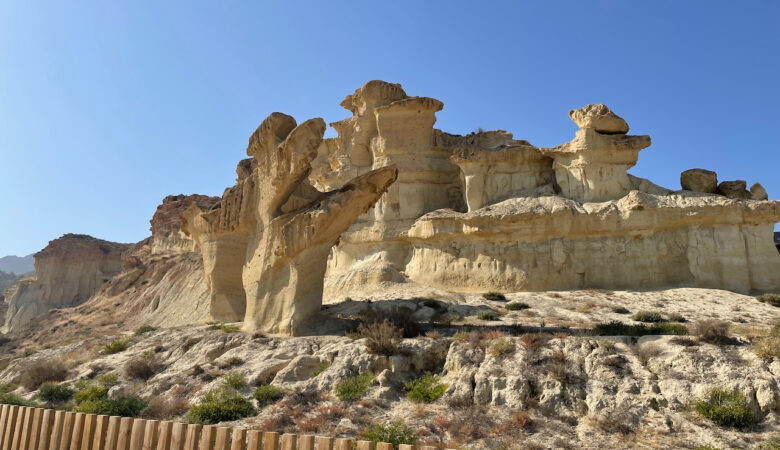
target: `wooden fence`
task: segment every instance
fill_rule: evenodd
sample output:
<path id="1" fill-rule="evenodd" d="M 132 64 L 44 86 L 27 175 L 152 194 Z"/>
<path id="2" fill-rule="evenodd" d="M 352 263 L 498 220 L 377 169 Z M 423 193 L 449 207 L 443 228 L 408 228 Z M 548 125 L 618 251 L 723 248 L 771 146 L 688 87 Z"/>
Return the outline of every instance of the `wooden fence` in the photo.
<path id="1" fill-rule="evenodd" d="M 250 430 L 121 417 L 69 412 L 56 410 L 8 405 L 0 405 L 0 450 L 280 450 L 353 450 L 353 440 L 309 435 L 283 434 Z M 356 441 L 356 450 L 393 450 L 393 444 Z M 399 445 L 399 450 L 438 450 L 433 446 Z"/>

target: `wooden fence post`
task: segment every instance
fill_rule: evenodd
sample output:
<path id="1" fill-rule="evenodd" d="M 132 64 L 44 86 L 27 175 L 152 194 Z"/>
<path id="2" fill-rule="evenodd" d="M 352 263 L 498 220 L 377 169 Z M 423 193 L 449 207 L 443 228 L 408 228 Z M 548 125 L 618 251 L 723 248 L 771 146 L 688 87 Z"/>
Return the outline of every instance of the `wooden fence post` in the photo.
<path id="1" fill-rule="evenodd" d="M 386 443 L 378 443 L 376 447 L 377 450 L 394 450 L 394 448 L 392 444 Z"/>
<path id="2" fill-rule="evenodd" d="M 184 450 L 197 450 L 198 438 L 199 440 L 202 425 L 191 424 L 187 426 Z"/>
<path id="3" fill-rule="evenodd" d="M 279 433 L 273 432 L 264 432 L 263 435 L 263 450 L 278 450 L 279 438 Z"/>
<path id="4" fill-rule="evenodd" d="M 374 443 L 375 442 L 362 440 L 357 442 L 357 450 L 373 450 L 374 448 Z"/>
<path id="5" fill-rule="evenodd" d="M 336 439 L 335 444 L 335 450 L 352 450 L 352 439 L 341 438 L 340 439 Z"/>
<path id="6" fill-rule="evenodd" d="M 415 445 L 405 444 L 399 444 L 399 450 L 416 450 L 416 446 Z"/>
<path id="7" fill-rule="evenodd" d="M 15 431 L 15 427 L 18 413 L 19 413 L 19 407 L 14 405 L 8 405 L 5 423 L 2 445 L 2 450 L 10 450 L 11 446 L 11 442 Z"/>
<path id="8" fill-rule="evenodd" d="M 282 450 L 297 450 L 297 435 L 293 434 L 283 434 L 281 443 L 282 445 Z"/>
<path id="9" fill-rule="evenodd" d="M 142 448 L 142 450 L 155 450 L 157 442 L 158 436 L 159 425 L 159 421 L 155 420 L 148 420 L 145 427 Z"/>
<path id="10" fill-rule="evenodd" d="M 50 442 L 55 411 L 49 409 L 42 410 L 41 425 L 37 442 L 36 447 L 30 447 L 30 450 L 48 450 Z"/>
<path id="11" fill-rule="evenodd" d="M 216 432 L 216 427 L 209 425 L 202 427 L 202 431 L 201 436 L 199 440 L 198 450 L 212 450 Z"/>
<path id="12" fill-rule="evenodd" d="M 132 450 L 142 450 L 143 442 L 144 438 L 144 434 L 146 430 L 146 420 L 142 419 L 132 419 L 130 430 L 129 449 Z"/>
<path id="13" fill-rule="evenodd" d="M 249 430 L 247 434 L 248 434 L 247 443 L 247 450 L 261 450 L 262 440 L 262 432 L 254 430 Z"/>
<path id="14" fill-rule="evenodd" d="M 93 443 L 93 439 L 95 431 L 96 422 L 97 416 L 96 414 L 84 414 L 83 431 L 83 435 L 81 440 L 81 444 L 79 449 L 73 449 L 76 450 L 90 450 Z"/>
<path id="15" fill-rule="evenodd" d="M 49 439 L 49 443 L 48 450 L 58 450 L 60 445 L 60 440 L 62 436 L 62 430 L 64 422 L 65 415 L 65 411 L 55 411 L 53 420 L 51 428 L 52 431 Z"/>
<path id="16" fill-rule="evenodd" d="M 19 442 L 12 448 L 17 449 L 26 449 L 29 443 L 31 431 L 32 431 L 32 416 L 34 412 L 34 408 L 30 407 L 25 407 L 18 427 L 19 431 L 18 436 L 14 438 L 14 443 Z"/>
<path id="17" fill-rule="evenodd" d="M 92 450 L 105 450 L 109 448 L 107 443 L 108 441 L 108 432 L 110 420 L 110 416 L 102 415 L 98 415 L 95 420 L 96 422 L 95 429 L 92 446 Z"/>
<path id="18" fill-rule="evenodd" d="M 247 433 L 245 429 L 234 429 L 232 436 L 232 442 L 230 450 L 246 450 L 246 445 L 245 445 Z"/>
<path id="19" fill-rule="evenodd" d="M 224 427 L 217 427 L 215 439 L 214 450 L 231 450 L 231 432 L 230 428 Z"/>
<path id="20" fill-rule="evenodd" d="M 186 433 L 187 425 L 182 423 L 174 423 L 172 428 L 171 443 L 170 450 L 183 450 L 186 439 Z"/>
<path id="21" fill-rule="evenodd" d="M 317 439 L 317 449 L 320 450 L 333 450 L 333 445 L 334 439 L 331 437 L 322 436 L 318 436 Z"/>
<path id="22" fill-rule="evenodd" d="M 134 420 L 129 417 L 121 417 L 120 422 L 116 450 L 129 450 L 129 448 L 131 433 Z"/>
<path id="23" fill-rule="evenodd" d="M 156 450 L 168 450 L 172 448 L 172 444 L 171 440 L 173 432 L 173 428 L 174 424 L 169 421 L 163 421 L 159 423 L 158 435 L 156 447 Z"/>
<path id="24" fill-rule="evenodd" d="M 300 450 L 314 450 L 314 442 L 315 444 L 314 438 L 316 438 L 312 435 L 304 435 L 300 437 Z"/>
<path id="25" fill-rule="evenodd" d="M 106 450 L 117 449 L 117 444 L 119 436 L 120 430 L 121 417 L 115 416 L 110 416 L 108 422 L 107 437 L 105 443 L 104 449 Z"/>
<path id="26" fill-rule="evenodd" d="M 428 445 L 418 446 L 418 450 L 437 450 L 439 449 L 435 446 Z"/>
<path id="27" fill-rule="evenodd" d="M 72 437 L 68 448 L 72 450 L 78 450 L 81 446 L 82 439 L 84 427 L 85 413 L 75 413 L 73 421 L 74 423 L 73 428 Z"/>

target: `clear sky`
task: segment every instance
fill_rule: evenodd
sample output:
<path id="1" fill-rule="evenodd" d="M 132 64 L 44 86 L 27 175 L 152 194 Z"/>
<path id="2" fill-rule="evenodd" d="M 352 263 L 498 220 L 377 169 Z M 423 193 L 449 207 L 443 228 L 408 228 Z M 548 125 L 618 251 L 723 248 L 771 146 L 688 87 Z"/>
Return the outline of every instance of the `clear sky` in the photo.
<path id="1" fill-rule="evenodd" d="M 589 103 L 605 103 L 628 121 L 634 134 L 650 134 L 653 141 L 631 173 L 678 190 L 680 171 L 698 166 L 719 172 L 719 180 L 738 179 L 762 183 L 773 199 L 780 198 L 780 11 L 779 1 L 489 1 L 273 1 L 0 1 L 0 256 L 30 254 L 65 232 L 77 232 L 119 242 L 135 242 L 149 235 L 149 220 L 164 195 L 183 193 L 219 194 L 234 182 L 236 161 L 244 157 L 248 137 L 271 111 L 283 111 L 300 121 L 318 116 L 330 123 L 350 115 L 338 106 L 343 97 L 372 78 L 401 83 L 409 95 L 431 96 L 445 102 L 435 127 L 463 135 L 476 129 L 506 129 L 538 146 L 554 146 L 571 140 L 576 129 L 566 112 Z"/>

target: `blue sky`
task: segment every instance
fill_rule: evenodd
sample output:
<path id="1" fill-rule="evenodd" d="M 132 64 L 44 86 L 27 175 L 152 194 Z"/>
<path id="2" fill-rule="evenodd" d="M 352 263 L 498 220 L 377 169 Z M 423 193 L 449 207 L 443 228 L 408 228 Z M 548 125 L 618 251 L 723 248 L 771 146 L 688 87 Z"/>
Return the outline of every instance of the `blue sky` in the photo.
<path id="1" fill-rule="evenodd" d="M 780 82 L 780 1 L 684 1 L 637 2 L 627 1 L 462 2 L 458 1 L 324 2 L 79 1 L 0 1 L 0 255 L 32 253 L 65 232 L 78 232 L 120 242 L 138 241 L 149 235 L 149 219 L 164 195 L 183 193 L 219 194 L 235 180 L 235 163 L 244 156 L 248 137 L 268 113 L 281 110 L 301 120 L 322 116 L 328 123 L 350 115 L 338 106 L 343 97 L 372 78 L 401 83 L 409 95 L 431 96 L 445 102 L 435 127 L 460 135 L 478 129 L 506 129 L 538 146 L 555 146 L 571 139 L 576 129 L 566 112 L 589 103 L 605 103 L 628 121 L 634 134 L 650 134 L 653 140 L 631 172 L 670 188 L 679 189 L 679 172 L 695 166 L 717 171 L 720 179 L 760 180 L 774 200 L 780 196 Z"/>

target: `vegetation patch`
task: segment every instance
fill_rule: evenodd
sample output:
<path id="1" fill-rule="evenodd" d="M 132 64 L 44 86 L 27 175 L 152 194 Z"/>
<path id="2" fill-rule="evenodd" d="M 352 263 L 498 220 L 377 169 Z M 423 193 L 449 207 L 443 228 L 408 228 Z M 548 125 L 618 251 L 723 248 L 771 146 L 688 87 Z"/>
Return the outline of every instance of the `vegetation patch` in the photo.
<path id="1" fill-rule="evenodd" d="M 489 348 L 489 352 L 494 356 L 498 357 L 506 355 L 514 351 L 514 345 L 508 338 L 504 337 L 500 337 L 490 341 Z"/>
<path id="2" fill-rule="evenodd" d="M 8 392 L 10 393 L 0 393 L 0 404 L 5 404 L 19 406 L 37 406 L 33 403 L 16 394 Z"/>
<path id="3" fill-rule="evenodd" d="M 780 336 L 776 336 L 770 335 L 770 336 L 758 338 L 753 342 L 751 347 L 754 353 L 760 358 L 766 361 L 769 361 L 780 358 Z"/>
<path id="4" fill-rule="evenodd" d="M 504 302 L 507 300 L 504 294 L 503 294 L 496 292 L 490 292 L 483 294 L 483 298 L 490 301 L 499 301 Z"/>
<path id="5" fill-rule="evenodd" d="M 663 321 L 663 318 L 660 312 L 654 311 L 639 311 L 632 316 L 632 319 L 636 321 L 650 323 L 658 323 Z"/>
<path id="6" fill-rule="evenodd" d="M 374 442 L 383 442 L 392 444 L 397 449 L 400 444 L 406 444 L 413 445 L 417 442 L 418 438 L 417 434 L 414 429 L 404 424 L 401 420 L 390 422 L 375 422 L 369 427 L 363 430 L 360 434 L 362 439 Z"/>
<path id="7" fill-rule="evenodd" d="M 512 303 L 508 303 L 505 307 L 507 310 L 514 311 L 528 309 L 530 308 L 530 305 L 524 302 L 510 302 Z"/>
<path id="8" fill-rule="evenodd" d="M 68 384 L 45 384 L 38 389 L 37 398 L 49 404 L 62 404 L 72 399 L 75 392 Z"/>
<path id="9" fill-rule="evenodd" d="M 223 381 L 224 385 L 237 390 L 242 388 L 246 386 L 247 382 L 243 375 L 237 372 L 229 372 L 225 377 Z"/>
<path id="10" fill-rule="evenodd" d="M 380 323 L 361 324 L 358 329 L 358 334 L 362 337 L 366 338 L 366 346 L 369 353 L 380 355 L 389 356 L 397 354 L 400 349 L 400 343 L 402 335 L 402 330 L 393 324 L 389 320 L 385 320 Z"/>
<path id="11" fill-rule="evenodd" d="M 489 321 L 493 321 L 498 320 L 499 316 L 499 314 L 495 311 L 491 309 L 492 310 L 483 310 L 478 313 L 477 318 L 481 320 Z"/>
<path id="12" fill-rule="evenodd" d="M 128 361 L 125 365 L 125 372 L 129 379 L 147 380 L 153 377 L 160 370 L 160 366 L 152 357 L 143 357 L 139 358 L 135 358 Z"/>
<path id="13" fill-rule="evenodd" d="M 688 335 L 688 329 L 685 325 L 677 323 L 656 323 L 650 326 L 643 324 L 633 325 L 625 324 L 619 321 L 612 321 L 605 324 L 598 324 L 593 330 L 593 334 L 599 336 L 633 336 L 656 335 Z"/>
<path id="14" fill-rule="evenodd" d="M 130 346 L 130 339 L 116 339 L 105 345 L 103 353 L 107 355 L 119 353 L 129 348 Z"/>
<path id="15" fill-rule="evenodd" d="M 404 388 L 407 392 L 407 398 L 415 402 L 422 403 L 432 403 L 439 399 L 447 390 L 448 385 L 441 383 L 438 377 L 427 372 L 421 377 L 404 384 Z"/>
<path id="16" fill-rule="evenodd" d="M 709 319 L 696 322 L 693 328 L 693 334 L 697 337 L 699 341 L 717 345 L 727 344 L 731 342 L 731 339 L 729 335 L 729 328 L 730 326 L 728 322 L 715 319 Z"/>
<path id="17" fill-rule="evenodd" d="M 152 332 L 157 330 L 157 328 L 149 325 L 142 325 L 142 326 L 135 330 L 134 335 L 139 336 L 147 333 Z"/>
<path id="18" fill-rule="evenodd" d="M 312 377 L 315 377 L 319 375 L 328 369 L 331 365 L 331 363 L 327 362 L 326 362 L 318 368 L 313 372 Z"/>
<path id="19" fill-rule="evenodd" d="M 20 384 L 30 391 L 38 389 L 43 384 L 49 382 L 59 382 L 67 379 L 68 371 L 64 364 L 59 360 L 39 360 L 32 363 L 22 374 Z"/>
<path id="20" fill-rule="evenodd" d="M 276 386 L 270 385 L 259 386 L 254 392 L 253 397 L 257 400 L 260 407 L 264 407 L 281 397 L 281 392 Z"/>
<path id="21" fill-rule="evenodd" d="M 360 399 L 369 388 L 373 380 L 374 376 L 371 372 L 366 372 L 366 373 L 351 377 L 338 383 L 336 386 L 336 396 L 343 401 L 355 401 Z"/>
<path id="22" fill-rule="evenodd" d="M 250 416 L 255 413 L 255 409 L 250 400 L 242 396 L 234 389 L 227 385 L 223 385 L 203 395 L 198 403 L 192 406 L 187 414 L 187 419 L 189 422 L 203 425 L 235 420 Z"/>
<path id="23" fill-rule="evenodd" d="M 76 404 L 75 411 L 83 413 L 98 414 L 129 417 L 138 417 L 147 406 L 147 402 L 139 397 L 132 395 L 109 398 L 105 387 L 97 386 L 92 386 L 75 393 L 74 398 Z"/>
<path id="24" fill-rule="evenodd" d="M 614 313 L 621 314 L 629 314 L 632 312 L 631 311 L 624 307 L 620 306 L 617 306 L 612 308 L 612 312 Z"/>
<path id="25" fill-rule="evenodd" d="M 671 313 L 667 314 L 667 320 L 670 322 L 674 322 L 683 323 L 688 321 L 685 317 L 678 313 Z"/>
<path id="26" fill-rule="evenodd" d="M 769 304 L 776 307 L 780 307 L 780 294 L 774 293 L 766 293 L 755 298 L 760 302 Z"/>
<path id="27" fill-rule="evenodd" d="M 742 428 L 750 426 L 757 422 L 757 418 L 751 409 L 748 401 L 743 393 L 737 390 L 729 389 L 722 387 L 717 387 L 712 389 L 701 399 L 695 401 L 693 405 L 694 410 L 704 417 L 721 426 L 729 426 L 737 428 Z"/>

